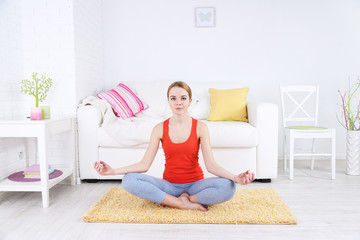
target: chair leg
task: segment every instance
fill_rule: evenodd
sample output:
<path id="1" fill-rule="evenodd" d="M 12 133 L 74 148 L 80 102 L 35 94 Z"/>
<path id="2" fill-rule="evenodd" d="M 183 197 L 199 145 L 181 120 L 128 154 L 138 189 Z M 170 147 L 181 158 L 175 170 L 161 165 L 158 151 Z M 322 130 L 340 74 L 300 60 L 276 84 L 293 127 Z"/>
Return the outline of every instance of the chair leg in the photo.
<path id="1" fill-rule="evenodd" d="M 284 134 L 283 149 L 283 169 L 286 170 L 287 168 L 287 158 L 286 153 L 287 155 L 286 150 L 287 141 L 286 143 L 286 137 Z"/>
<path id="2" fill-rule="evenodd" d="M 315 156 L 312 156 L 311 159 L 311 170 L 315 169 L 314 168 L 314 164 Z M 315 151 L 315 139 L 312 139 L 312 152 L 314 155 Z"/>
<path id="3" fill-rule="evenodd" d="M 289 160 L 290 176 L 290 180 L 294 179 L 293 178 L 294 172 L 294 139 L 292 135 L 292 133 L 290 133 L 289 142 Z"/>
<path id="4" fill-rule="evenodd" d="M 331 177 L 334 181 L 336 177 L 336 133 L 335 129 L 333 129 L 332 134 L 332 148 L 331 165 L 331 173 L 332 171 Z"/>

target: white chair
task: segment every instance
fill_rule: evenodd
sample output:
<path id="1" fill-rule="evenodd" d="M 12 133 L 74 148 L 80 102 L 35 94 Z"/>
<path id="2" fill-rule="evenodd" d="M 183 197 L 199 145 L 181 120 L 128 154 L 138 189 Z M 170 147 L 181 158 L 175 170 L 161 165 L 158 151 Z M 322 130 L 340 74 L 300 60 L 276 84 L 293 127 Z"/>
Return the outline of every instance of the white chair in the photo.
<path id="1" fill-rule="evenodd" d="M 336 133 L 335 129 L 330 129 L 323 127 L 318 127 L 318 113 L 319 91 L 319 85 L 294 85 L 290 86 L 280 86 L 282 109 L 282 115 L 284 130 L 284 141 L 283 145 L 284 161 L 284 170 L 286 170 L 287 158 L 287 154 L 289 157 L 290 179 L 293 179 L 294 173 L 294 157 L 302 157 L 311 156 L 311 168 L 313 171 L 314 165 L 314 158 L 317 156 L 331 156 L 331 179 L 335 179 L 336 157 Z M 310 153 L 295 153 L 295 139 L 312 139 L 312 148 Z M 317 138 L 324 139 L 326 138 L 331 139 L 331 153 L 315 153 L 315 139 L 319 139 Z M 286 150 L 288 145 L 289 151 Z"/>

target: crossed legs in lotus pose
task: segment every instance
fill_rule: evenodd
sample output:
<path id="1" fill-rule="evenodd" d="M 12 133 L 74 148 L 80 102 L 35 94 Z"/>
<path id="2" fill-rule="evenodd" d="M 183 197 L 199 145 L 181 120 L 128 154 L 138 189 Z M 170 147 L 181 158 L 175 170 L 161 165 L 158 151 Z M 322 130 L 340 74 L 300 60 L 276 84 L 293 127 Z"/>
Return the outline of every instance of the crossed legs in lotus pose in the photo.
<path id="1" fill-rule="evenodd" d="M 139 173 L 130 173 L 123 176 L 122 184 L 125 190 L 132 194 L 144 199 L 164 205 L 182 209 L 194 209 L 203 211 L 207 211 L 204 205 L 216 204 L 230 200 L 234 195 L 236 188 L 235 184 L 233 181 L 223 178 L 217 177 L 204 179 L 194 182 L 183 184 L 174 184 L 162 179 Z"/>

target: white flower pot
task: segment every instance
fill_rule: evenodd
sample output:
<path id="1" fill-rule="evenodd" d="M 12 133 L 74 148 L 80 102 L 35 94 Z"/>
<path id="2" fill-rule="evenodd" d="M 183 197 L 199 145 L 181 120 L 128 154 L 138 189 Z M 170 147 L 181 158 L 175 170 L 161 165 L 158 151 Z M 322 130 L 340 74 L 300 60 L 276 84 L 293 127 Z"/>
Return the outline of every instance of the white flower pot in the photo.
<path id="1" fill-rule="evenodd" d="M 360 131 L 347 131 L 346 146 L 346 174 L 351 175 L 360 175 Z"/>

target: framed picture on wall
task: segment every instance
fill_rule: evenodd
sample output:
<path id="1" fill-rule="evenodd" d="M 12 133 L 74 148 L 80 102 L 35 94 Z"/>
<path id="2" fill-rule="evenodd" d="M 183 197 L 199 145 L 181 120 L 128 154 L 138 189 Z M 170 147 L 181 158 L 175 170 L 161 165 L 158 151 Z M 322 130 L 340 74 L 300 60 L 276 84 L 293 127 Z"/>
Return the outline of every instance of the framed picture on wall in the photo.
<path id="1" fill-rule="evenodd" d="M 215 7 L 198 7 L 200 8 L 195 8 L 195 26 L 198 27 L 215 27 Z"/>

